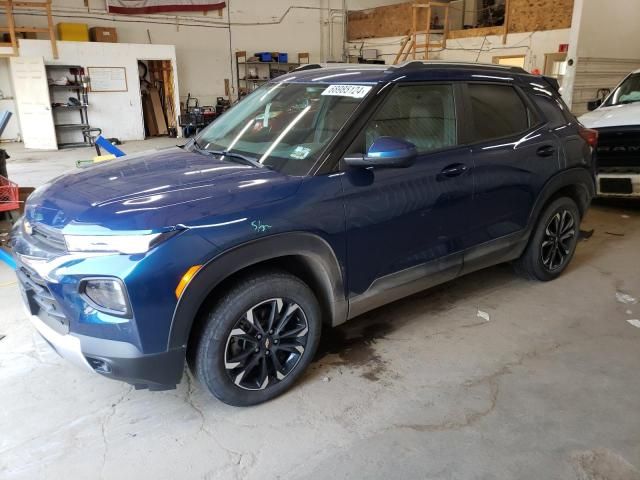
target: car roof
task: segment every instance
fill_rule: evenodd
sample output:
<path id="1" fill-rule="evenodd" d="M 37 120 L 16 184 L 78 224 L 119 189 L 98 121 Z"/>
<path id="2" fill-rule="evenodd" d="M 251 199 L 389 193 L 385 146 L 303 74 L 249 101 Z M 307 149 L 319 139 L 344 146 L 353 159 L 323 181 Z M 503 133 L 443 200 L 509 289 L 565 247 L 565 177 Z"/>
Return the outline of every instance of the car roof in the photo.
<path id="1" fill-rule="evenodd" d="M 303 65 L 287 75 L 279 77 L 277 81 L 312 82 L 351 84 L 374 84 L 382 82 L 397 81 L 401 82 L 431 79 L 452 79 L 473 77 L 503 79 L 512 79 L 514 75 L 523 76 L 532 76 L 522 68 L 492 64 L 434 61 L 410 61 L 396 65 L 354 64 L 345 63 L 341 64 L 330 63 L 326 64 L 311 64 Z"/>

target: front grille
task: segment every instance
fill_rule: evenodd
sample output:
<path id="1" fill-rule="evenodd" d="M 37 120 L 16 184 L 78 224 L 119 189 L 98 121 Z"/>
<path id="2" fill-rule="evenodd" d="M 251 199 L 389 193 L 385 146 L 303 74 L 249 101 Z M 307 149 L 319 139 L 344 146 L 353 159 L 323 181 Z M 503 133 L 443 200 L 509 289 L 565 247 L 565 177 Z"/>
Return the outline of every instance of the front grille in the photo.
<path id="1" fill-rule="evenodd" d="M 34 224 L 32 227 L 33 230 L 32 235 L 33 239 L 39 242 L 53 250 L 58 251 L 66 251 L 66 246 L 64 238 L 62 234 L 59 230 L 39 224 Z"/>
<path id="2" fill-rule="evenodd" d="M 60 306 L 53 296 L 46 283 L 34 270 L 22 264 L 18 264 L 16 271 L 23 295 L 31 314 L 37 316 L 44 322 L 59 333 L 64 334 L 68 333 L 69 329 L 69 323 Z"/>
<path id="3" fill-rule="evenodd" d="M 640 168 L 640 126 L 634 126 L 630 127 L 614 127 L 598 129 L 597 163 L 599 169 L 625 169 L 629 168 L 634 169 Z"/>

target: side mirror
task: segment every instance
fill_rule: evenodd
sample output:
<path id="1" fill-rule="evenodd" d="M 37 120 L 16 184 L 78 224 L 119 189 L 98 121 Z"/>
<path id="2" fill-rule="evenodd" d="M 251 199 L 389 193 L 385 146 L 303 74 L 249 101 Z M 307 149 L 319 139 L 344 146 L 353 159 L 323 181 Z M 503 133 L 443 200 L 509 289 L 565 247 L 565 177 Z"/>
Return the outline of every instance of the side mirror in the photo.
<path id="1" fill-rule="evenodd" d="M 353 155 L 343 158 L 346 164 L 353 167 L 372 167 L 402 168 L 410 166 L 413 162 L 417 154 L 416 146 L 412 143 L 404 140 L 393 137 L 379 137 L 373 143 L 366 154 Z"/>
<path id="2" fill-rule="evenodd" d="M 590 111 L 592 111 L 596 109 L 603 103 L 603 99 L 601 98 L 587 102 L 587 109 Z"/>

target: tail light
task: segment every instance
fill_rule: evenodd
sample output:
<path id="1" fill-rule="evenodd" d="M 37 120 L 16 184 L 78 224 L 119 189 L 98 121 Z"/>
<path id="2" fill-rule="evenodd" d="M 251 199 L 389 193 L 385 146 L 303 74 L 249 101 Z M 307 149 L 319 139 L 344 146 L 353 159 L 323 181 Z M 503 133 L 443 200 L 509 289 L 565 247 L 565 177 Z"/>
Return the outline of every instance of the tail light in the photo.
<path id="1" fill-rule="evenodd" d="M 597 146 L 598 140 L 598 131 L 593 129 L 585 128 L 587 127 L 579 126 L 579 134 L 594 150 Z"/>

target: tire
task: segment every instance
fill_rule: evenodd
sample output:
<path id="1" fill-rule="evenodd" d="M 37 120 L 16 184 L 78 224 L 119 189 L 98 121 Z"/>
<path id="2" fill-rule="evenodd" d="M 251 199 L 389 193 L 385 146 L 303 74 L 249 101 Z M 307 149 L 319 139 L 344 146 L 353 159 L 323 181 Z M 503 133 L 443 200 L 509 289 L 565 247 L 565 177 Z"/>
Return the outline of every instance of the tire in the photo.
<path id="1" fill-rule="evenodd" d="M 321 328 L 321 314 L 317 299 L 308 286 L 295 276 L 280 271 L 270 271 L 252 274 L 235 284 L 217 304 L 208 312 L 205 324 L 197 346 L 194 369 L 199 380 L 218 399 L 232 406 L 246 406 L 258 404 L 273 399 L 287 390 L 298 380 L 315 355 L 319 343 Z"/>
<path id="2" fill-rule="evenodd" d="M 581 217 L 577 205 L 570 197 L 560 197 L 551 202 L 543 211 L 538 221 L 527 246 L 521 257 L 513 263 L 517 273 L 526 278 L 534 280 L 549 281 L 558 277 L 565 269 L 573 257 L 577 244 Z M 559 233 L 555 231 L 559 229 Z"/>

